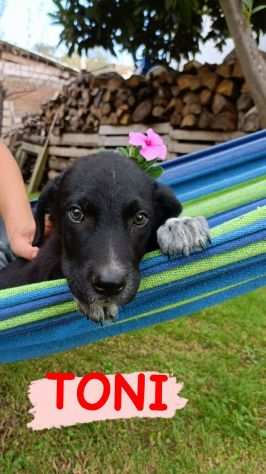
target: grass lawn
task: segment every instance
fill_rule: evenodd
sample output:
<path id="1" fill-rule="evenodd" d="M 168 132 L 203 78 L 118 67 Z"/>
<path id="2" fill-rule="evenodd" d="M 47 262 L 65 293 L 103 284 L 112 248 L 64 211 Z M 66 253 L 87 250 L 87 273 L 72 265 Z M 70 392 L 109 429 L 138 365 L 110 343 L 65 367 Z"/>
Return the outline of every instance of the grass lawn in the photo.
<path id="1" fill-rule="evenodd" d="M 264 474 L 266 470 L 266 291 L 263 289 L 205 311 L 193 316 L 114 338 L 66 353 L 43 359 L 9 365 L 0 366 L 0 474 L 29 473 L 35 474 L 66 473 L 76 474 L 95 473 L 121 473 L 235 474 L 239 473 Z M 171 373 L 184 383 L 183 396 L 189 399 L 189 403 L 171 419 L 134 419 L 126 421 L 112 421 L 92 423 L 73 427 L 32 432 L 25 425 L 31 418 L 28 412 L 30 406 L 27 396 L 27 388 L 31 381 L 42 377 L 49 371 L 72 371 L 79 375 L 96 370 L 112 373 L 116 371 L 127 372 L 150 370 Z"/>

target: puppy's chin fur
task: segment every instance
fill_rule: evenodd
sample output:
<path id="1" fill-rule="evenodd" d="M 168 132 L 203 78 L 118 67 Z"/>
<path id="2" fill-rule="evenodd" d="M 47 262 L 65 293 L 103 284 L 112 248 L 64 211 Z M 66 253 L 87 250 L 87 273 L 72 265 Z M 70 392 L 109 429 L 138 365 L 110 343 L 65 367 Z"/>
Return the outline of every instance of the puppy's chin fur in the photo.
<path id="1" fill-rule="evenodd" d="M 140 273 L 135 271 L 131 275 L 132 278 L 127 283 L 126 287 L 122 293 L 112 297 L 102 297 L 98 294 L 89 292 L 84 293 L 84 285 L 79 283 L 80 279 L 76 276 L 73 280 L 73 276 L 66 276 L 71 291 L 74 299 L 76 301 L 79 311 L 87 317 L 87 319 L 97 322 L 103 322 L 109 320 L 113 321 L 117 319 L 119 310 L 119 308 L 130 302 L 136 296 L 140 282 Z M 91 287 L 88 284 L 88 289 Z"/>
<path id="2" fill-rule="evenodd" d="M 116 303 L 101 301 L 95 301 L 94 303 L 86 304 L 74 298 L 77 304 L 79 311 L 87 317 L 87 319 L 97 322 L 103 323 L 104 321 L 111 320 L 113 321 L 118 317 L 119 307 Z"/>

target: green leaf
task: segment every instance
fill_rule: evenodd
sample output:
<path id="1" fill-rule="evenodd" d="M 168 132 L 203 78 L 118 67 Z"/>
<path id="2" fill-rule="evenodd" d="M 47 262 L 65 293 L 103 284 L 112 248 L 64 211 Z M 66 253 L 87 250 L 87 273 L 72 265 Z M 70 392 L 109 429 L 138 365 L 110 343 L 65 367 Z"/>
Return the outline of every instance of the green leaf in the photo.
<path id="1" fill-rule="evenodd" d="M 242 2 L 242 6 L 247 9 L 250 10 L 252 10 L 253 6 L 254 0 L 243 0 Z"/>
<path id="2" fill-rule="evenodd" d="M 256 13 L 265 9 L 266 9 L 266 5 L 262 5 L 255 7 L 252 12 L 252 15 Z"/>
<path id="3" fill-rule="evenodd" d="M 162 169 L 164 168 L 158 167 L 151 167 L 148 171 L 149 176 L 150 176 L 154 179 L 155 179 L 159 178 L 162 174 L 164 170 Z"/>
<path id="4" fill-rule="evenodd" d="M 129 158 L 130 157 L 128 149 L 127 148 L 129 147 L 119 147 L 118 150 L 119 153 Z"/>

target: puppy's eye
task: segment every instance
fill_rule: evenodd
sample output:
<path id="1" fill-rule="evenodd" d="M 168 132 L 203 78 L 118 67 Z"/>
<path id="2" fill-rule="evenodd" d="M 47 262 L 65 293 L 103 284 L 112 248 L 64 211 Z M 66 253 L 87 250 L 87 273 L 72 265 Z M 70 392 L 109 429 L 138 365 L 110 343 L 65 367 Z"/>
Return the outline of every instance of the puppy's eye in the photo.
<path id="1" fill-rule="evenodd" d="M 68 218 L 74 223 L 80 223 L 84 219 L 84 215 L 80 207 L 78 206 L 74 206 L 69 209 L 67 215 L 68 213 Z"/>
<path id="2" fill-rule="evenodd" d="M 149 220 L 147 215 L 146 213 L 141 211 L 141 212 L 136 213 L 133 220 L 133 224 L 137 226 L 144 226 L 148 221 Z"/>

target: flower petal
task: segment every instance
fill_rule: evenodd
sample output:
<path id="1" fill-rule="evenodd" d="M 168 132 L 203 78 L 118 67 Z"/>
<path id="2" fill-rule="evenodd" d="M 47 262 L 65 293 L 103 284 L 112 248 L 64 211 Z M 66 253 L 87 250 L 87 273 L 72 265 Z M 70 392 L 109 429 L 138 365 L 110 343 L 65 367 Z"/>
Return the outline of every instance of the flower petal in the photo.
<path id="1" fill-rule="evenodd" d="M 161 159 L 161 160 L 165 160 L 167 156 L 167 148 L 165 144 L 164 143 L 161 145 L 156 147 L 157 149 L 157 157 Z"/>
<path id="2" fill-rule="evenodd" d="M 156 133 L 154 131 L 151 127 L 150 129 L 148 129 L 146 133 L 149 140 L 150 140 L 151 146 L 157 146 L 164 145 L 164 143 L 161 137 Z"/>
<path id="3" fill-rule="evenodd" d="M 138 132 L 130 132 L 129 135 L 129 144 L 133 145 L 134 146 L 143 146 L 145 143 L 146 138 L 145 134 Z"/>
<path id="4" fill-rule="evenodd" d="M 141 156 L 145 158 L 148 162 L 149 161 L 154 159 L 154 155 L 153 148 L 149 146 L 145 145 L 143 145 L 140 150 L 140 152 Z"/>
<path id="5" fill-rule="evenodd" d="M 147 161 L 151 161 L 157 159 L 155 158 L 159 158 L 163 159 L 165 158 L 162 158 L 163 152 L 162 147 L 157 146 L 153 146 L 143 145 L 145 146 L 141 147 L 140 152 L 141 156 L 143 156 Z M 167 154 L 163 155 L 166 156 L 166 155 Z"/>

